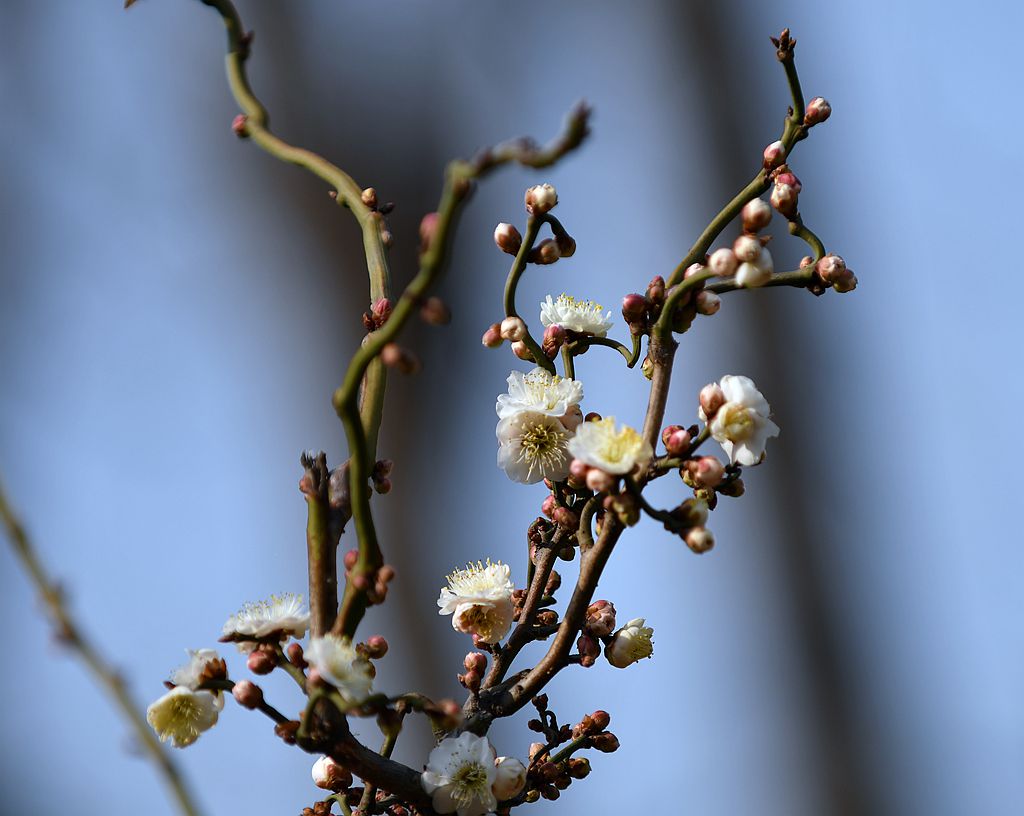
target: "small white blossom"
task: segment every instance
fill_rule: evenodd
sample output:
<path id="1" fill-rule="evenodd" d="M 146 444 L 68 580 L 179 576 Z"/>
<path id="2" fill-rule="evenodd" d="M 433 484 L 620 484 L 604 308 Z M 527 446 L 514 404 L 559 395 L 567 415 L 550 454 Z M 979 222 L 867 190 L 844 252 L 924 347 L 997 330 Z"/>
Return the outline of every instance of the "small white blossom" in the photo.
<path id="1" fill-rule="evenodd" d="M 312 638 L 304 653 L 304 658 L 309 665 L 317 670 L 322 678 L 335 687 L 345 702 L 354 705 L 362 703 L 371 693 L 373 678 L 373 669 L 368 660 L 360 656 L 349 640 L 330 633 L 321 637 Z"/>
<path id="2" fill-rule="evenodd" d="M 521 761 L 513 757 L 498 757 L 495 762 L 496 770 L 496 776 L 491 789 L 498 801 L 505 801 L 514 797 L 520 793 L 526 784 L 527 770 Z"/>
<path id="3" fill-rule="evenodd" d="M 189 661 L 172 672 L 170 676 L 170 682 L 177 686 L 185 687 L 193 691 L 198 690 L 203 680 L 203 674 L 209 664 L 215 662 L 220 662 L 220 658 L 217 652 L 211 649 L 201 649 L 199 650 L 185 650 L 189 656 Z M 222 691 L 213 691 L 218 710 L 223 708 L 224 700 Z"/>
<path id="4" fill-rule="evenodd" d="M 507 379 L 508 392 L 497 397 L 496 411 L 499 418 L 504 419 L 522 411 L 530 411 L 562 418 L 583 399 L 583 387 L 581 382 L 551 374 L 542 368 L 537 367 L 527 373 L 512 371 Z"/>
<path id="5" fill-rule="evenodd" d="M 309 626 L 309 614 L 304 605 L 302 595 L 287 593 L 279 596 L 271 596 L 270 600 L 245 604 L 239 612 L 229 618 L 222 628 L 222 640 L 236 642 L 239 650 L 245 653 L 251 652 L 256 646 L 258 641 L 273 640 L 284 641 L 291 637 L 300 638 L 304 636 Z"/>
<path id="6" fill-rule="evenodd" d="M 645 619 L 638 618 L 629 621 L 626 625 L 614 633 L 611 640 L 605 648 L 605 656 L 612 665 L 618 668 L 624 668 L 642 659 L 651 657 L 653 653 L 653 628 L 645 626 Z"/>
<path id="7" fill-rule="evenodd" d="M 591 300 L 578 300 L 566 294 L 562 294 L 555 300 L 549 294 L 541 305 L 540 319 L 545 328 L 556 324 L 567 330 L 601 337 L 605 337 L 613 324 L 611 312 L 603 310 L 602 306 Z"/>
<path id="8" fill-rule="evenodd" d="M 764 457 L 767 439 L 778 435 L 781 429 L 769 419 L 770 406 L 751 380 L 744 376 L 726 375 L 719 382 L 726 401 L 716 412 L 710 423 L 711 436 L 722 445 L 732 463 L 747 466 L 758 464 Z"/>
<path id="9" fill-rule="evenodd" d="M 495 752 L 486 737 L 479 737 L 467 731 L 456 737 L 446 738 L 430 752 L 421 780 L 423 788 L 432 798 L 433 809 L 441 814 L 455 813 L 459 816 L 482 816 L 493 812 L 497 806 L 498 800 L 492 788 L 498 773 L 495 763 Z"/>
<path id="10" fill-rule="evenodd" d="M 568 446 L 572 433 L 559 418 L 532 411 L 521 411 L 499 421 L 496 430 L 499 445 L 496 462 L 514 482 L 532 484 L 547 478 L 559 482 L 568 476 L 571 459 Z"/>
<path id="11" fill-rule="evenodd" d="M 457 631 L 477 636 L 486 643 L 493 644 L 499 642 L 510 629 L 513 618 L 512 594 L 514 589 L 509 566 L 500 562 L 492 563 L 488 560 L 485 564 L 468 565 L 465 569 L 456 570 L 447 576 L 448 587 L 442 588 L 437 603 L 440 615 L 453 615 L 452 626 Z"/>
<path id="12" fill-rule="evenodd" d="M 623 425 L 616 429 L 614 417 L 608 417 L 603 419 L 583 423 L 577 430 L 575 435 L 568 443 L 569 451 L 573 456 L 586 464 L 613 475 L 621 475 L 628 474 L 638 466 L 645 466 L 653 454 L 651 446 L 633 428 Z"/>
<path id="13" fill-rule="evenodd" d="M 170 740 L 173 747 L 182 748 L 194 743 L 201 733 L 209 729 L 217 722 L 220 708 L 213 693 L 209 691 L 194 691 L 184 685 L 179 685 L 169 691 L 149 706 L 147 710 L 147 720 L 163 743 Z"/>

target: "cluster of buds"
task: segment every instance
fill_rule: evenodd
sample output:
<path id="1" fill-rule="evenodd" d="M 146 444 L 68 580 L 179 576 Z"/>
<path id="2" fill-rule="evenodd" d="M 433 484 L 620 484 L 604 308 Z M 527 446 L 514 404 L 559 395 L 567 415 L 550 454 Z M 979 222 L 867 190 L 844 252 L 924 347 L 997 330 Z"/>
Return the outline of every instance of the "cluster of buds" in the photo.
<path id="1" fill-rule="evenodd" d="M 487 667 L 487 656 L 482 652 L 469 652 L 464 659 L 463 664 L 465 670 L 465 674 L 458 674 L 457 678 L 461 685 L 474 694 L 478 692 L 485 672 Z"/>
<path id="2" fill-rule="evenodd" d="M 363 313 L 362 318 L 363 327 L 369 332 L 379 329 L 387 322 L 393 311 L 393 305 L 389 298 L 380 298 L 371 305 L 369 311 Z"/>
<path id="3" fill-rule="evenodd" d="M 573 781 L 585 778 L 591 773 L 590 760 L 572 755 L 577 751 L 589 748 L 606 753 L 614 752 L 620 746 L 617 737 L 607 730 L 611 718 L 607 712 L 599 710 L 585 716 L 573 728 L 566 725 L 559 727 L 553 713 L 547 710 L 547 695 L 540 695 L 532 701 L 540 713 L 541 719 L 530 720 L 529 726 L 532 730 L 544 733 L 547 743 L 536 742 L 531 744 L 529 751 L 529 764 L 524 799 L 528 804 L 542 799 L 553 800 L 558 799 L 561 792 L 569 787 Z M 552 755 L 555 748 L 573 739 L 569 750 L 558 756 Z"/>
<path id="4" fill-rule="evenodd" d="M 713 274 L 719 277 L 729 277 L 735 275 L 736 283 L 747 288 L 761 286 L 769 281 L 774 270 L 774 262 L 766 245 L 771 238 L 757 234 L 770 223 L 772 212 L 770 206 L 760 199 L 753 199 L 744 206 L 741 212 L 742 232 L 734 241 L 732 247 L 724 247 L 716 250 L 708 257 L 708 265 Z"/>
<path id="5" fill-rule="evenodd" d="M 854 290 L 857 285 L 857 279 L 852 269 L 848 268 L 845 261 L 841 256 L 830 253 L 819 260 L 815 268 L 817 275 L 825 285 L 830 286 L 838 293 L 846 293 Z"/>
<path id="6" fill-rule="evenodd" d="M 391 565 L 385 564 L 375 571 L 367 574 L 353 572 L 358 561 L 358 549 L 352 549 L 346 552 L 343 560 L 346 578 L 358 590 L 364 593 L 368 602 L 372 604 L 379 604 L 384 602 L 388 590 L 388 586 L 395 576 L 395 570 Z"/>
<path id="7" fill-rule="evenodd" d="M 774 171 L 771 176 L 773 184 L 773 188 L 770 197 L 771 206 L 789 220 L 795 220 L 798 215 L 798 198 L 803 186 L 798 178 L 789 170 L 788 165 L 782 165 Z"/>
<path id="8" fill-rule="evenodd" d="M 392 460 L 386 459 L 376 461 L 371 474 L 371 479 L 375 491 L 380 494 L 388 494 L 392 488 L 392 483 L 389 477 L 393 469 L 394 464 Z"/>

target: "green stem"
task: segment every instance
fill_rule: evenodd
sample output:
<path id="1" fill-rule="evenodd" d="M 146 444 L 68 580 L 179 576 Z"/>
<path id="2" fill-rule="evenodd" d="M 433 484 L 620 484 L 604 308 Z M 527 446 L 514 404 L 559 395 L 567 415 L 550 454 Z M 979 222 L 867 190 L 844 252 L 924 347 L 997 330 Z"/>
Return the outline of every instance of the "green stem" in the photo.
<path id="1" fill-rule="evenodd" d="M 564 376 L 568 379 L 575 379 L 574 356 L 574 351 L 571 349 L 569 344 L 564 344 L 562 347 L 561 352 L 563 364 Z"/>
<path id="2" fill-rule="evenodd" d="M 530 215 L 527 221 L 526 232 L 519 250 L 515 257 L 507 277 L 503 301 L 506 317 L 517 317 L 522 319 L 516 310 L 516 292 L 521 277 L 525 271 L 527 264 L 527 259 L 536 241 L 541 227 L 545 221 L 544 217 Z M 556 373 L 554 364 L 543 352 L 541 347 L 527 329 L 527 333 L 523 340 L 533 356 L 536 363 L 552 374 Z"/>

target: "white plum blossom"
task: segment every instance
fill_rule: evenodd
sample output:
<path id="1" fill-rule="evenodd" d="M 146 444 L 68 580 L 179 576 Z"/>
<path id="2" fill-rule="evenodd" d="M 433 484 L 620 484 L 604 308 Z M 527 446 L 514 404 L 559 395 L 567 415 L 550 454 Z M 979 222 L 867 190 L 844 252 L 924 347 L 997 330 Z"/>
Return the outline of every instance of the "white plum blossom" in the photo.
<path id="1" fill-rule="evenodd" d="M 583 423 L 576 431 L 575 435 L 568 443 L 570 453 L 577 459 L 588 465 L 613 475 L 626 475 L 637 467 L 646 465 L 654 453 L 650 445 L 634 428 L 622 424 L 616 429 L 614 416 Z"/>
<path id="2" fill-rule="evenodd" d="M 452 615 L 452 626 L 457 631 L 477 636 L 484 642 L 490 644 L 498 643 L 510 629 L 513 619 L 512 593 L 514 589 L 509 566 L 500 562 L 492 563 L 488 560 L 485 564 L 480 562 L 452 572 L 447 578 L 448 586 L 441 589 L 437 603 L 440 615 Z"/>
<path id="3" fill-rule="evenodd" d="M 459 816 L 481 816 L 492 813 L 497 806 L 498 800 L 492 788 L 498 775 L 495 752 L 486 737 L 477 736 L 467 731 L 458 736 L 444 739 L 430 752 L 426 767 L 421 776 L 421 782 L 424 789 L 432 798 L 433 809 L 441 814 L 455 813 Z"/>
<path id="4" fill-rule="evenodd" d="M 499 446 L 497 456 L 497 463 L 512 481 L 525 484 L 533 484 L 546 478 L 555 481 L 562 481 L 568 476 L 571 459 L 568 446 L 572 433 L 559 418 L 533 411 L 520 411 L 499 421 L 496 430 Z"/>
<path id="5" fill-rule="evenodd" d="M 583 384 L 576 380 L 564 378 L 551 374 L 539 366 L 527 373 L 512 371 L 507 379 L 508 392 L 497 397 L 496 411 L 499 419 L 505 419 L 523 411 L 529 411 L 562 418 L 583 399 Z"/>
<path id="6" fill-rule="evenodd" d="M 255 649 L 258 641 L 277 640 L 282 642 L 291 637 L 300 638 L 304 636 L 309 626 L 309 614 L 304 605 L 302 595 L 288 593 L 281 595 L 273 595 L 269 600 L 245 604 L 239 612 L 229 618 L 222 628 L 222 641 L 235 642 L 240 652 L 247 653 Z"/>
<path id="7" fill-rule="evenodd" d="M 174 748 L 183 748 L 195 742 L 201 733 L 212 727 L 218 720 L 220 707 L 213 693 L 205 690 L 195 691 L 184 685 L 179 685 L 169 691 L 149 706 L 147 710 L 147 720 L 153 728 L 162 742 L 170 741 Z"/>
<path id="8" fill-rule="evenodd" d="M 357 705 L 363 702 L 371 693 L 373 678 L 373 668 L 367 659 L 359 655 L 348 639 L 330 633 L 320 637 L 312 638 L 304 653 L 304 658 L 311 667 L 315 668 L 322 678 L 335 687 L 346 703 Z"/>
<path id="9" fill-rule="evenodd" d="M 549 294 L 541 304 L 540 319 L 545 328 L 554 325 L 558 325 L 567 330 L 601 337 L 605 337 L 613 324 L 611 312 L 604 310 L 602 306 L 591 300 L 578 300 L 564 293 L 554 300 Z"/>
<path id="10" fill-rule="evenodd" d="M 220 663 L 221 659 L 216 651 L 211 649 L 185 650 L 189 656 L 189 661 L 172 672 L 170 676 L 170 681 L 173 685 L 187 688 L 196 692 L 204 679 L 203 675 L 210 663 Z M 224 701 L 222 692 L 218 690 L 213 692 L 218 710 L 223 709 Z"/>
<path id="11" fill-rule="evenodd" d="M 767 438 L 778 436 L 780 429 L 769 417 L 771 407 L 749 377 L 737 375 L 725 375 L 719 383 L 726 401 L 717 411 L 710 422 L 711 436 L 720 443 L 733 464 L 748 466 L 755 465 L 763 460 Z"/>
<path id="12" fill-rule="evenodd" d="M 520 793 L 525 786 L 527 777 L 527 770 L 521 761 L 513 757 L 499 757 L 495 760 L 496 774 L 492 787 L 492 792 L 499 801 L 505 801 L 514 797 Z"/>
<path id="13" fill-rule="evenodd" d="M 653 654 L 653 628 L 645 626 L 645 618 L 638 618 L 629 621 L 626 625 L 614 633 L 604 652 L 606 659 L 614 666 L 618 668 L 625 668 L 641 659 L 650 658 Z"/>

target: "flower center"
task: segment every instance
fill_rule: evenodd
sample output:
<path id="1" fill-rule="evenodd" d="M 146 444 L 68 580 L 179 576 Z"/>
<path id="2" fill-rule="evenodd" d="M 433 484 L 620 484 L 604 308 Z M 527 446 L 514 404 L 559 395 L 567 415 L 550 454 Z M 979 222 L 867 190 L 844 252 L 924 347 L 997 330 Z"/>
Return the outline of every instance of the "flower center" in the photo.
<path id="1" fill-rule="evenodd" d="M 605 435 L 597 451 L 600 457 L 611 463 L 618 463 L 635 453 L 640 442 L 640 438 L 636 431 L 628 427 L 624 427 L 621 432 Z"/>
<path id="2" fill-rule="evenodd" d="M 459 622 L 468 629 L 475 632 L 489 642 L 501 625 L 501 619 L 494 608 L 482 605 L 473 605 L 459 615 Z"/>
<path id="3" fill-rule="evenodd" d="M 727 438 L 735 442 L 740 442 L 746 440 L 753 434 L 755 427 L 754 419 L 748 409 L 738 403 L 728 403 L 721 408 L 723 429 Z"/>
<path id="4" fill-rule="evenodd" d="M 542 405 L 548 410 L 553 409 L 559 398 L 558 386 L 562 380 L 558 375 L 552 376 L 545 372 L 541 375 L 528 375 L 525 379 L 525 385 L 530 401 L 535 404 Z"/>
<path id="5" fill-rule="evenodd" d="M 452 796 L 463 805 L 467 804 L 484 791 L 487 785 L 487 773 L 485 767 L 477 762 L 467 762 L 460 767 L 452 777 L 453 788 Z"/>

